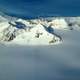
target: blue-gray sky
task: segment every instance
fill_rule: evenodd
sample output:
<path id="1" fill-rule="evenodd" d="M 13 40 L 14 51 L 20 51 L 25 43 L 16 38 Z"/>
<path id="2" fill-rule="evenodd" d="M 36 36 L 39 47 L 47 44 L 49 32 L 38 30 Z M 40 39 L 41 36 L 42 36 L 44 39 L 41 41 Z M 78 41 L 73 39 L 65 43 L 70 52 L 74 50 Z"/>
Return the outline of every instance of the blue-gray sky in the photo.
<path id="1" fill-rule="evenodd" d="M 0 0 L 0 10 L 7 13 L 15 15 L 24 16 L 24 17 L 31 16 L 56 16 L 54 15 L 58 16 L 56 15 L 67 16 L 72 16 L 70 15 L 75 16 L 76 16 L 80 15 L 80 10 L 79 12 L 80 6 L 80 0 Z"/>

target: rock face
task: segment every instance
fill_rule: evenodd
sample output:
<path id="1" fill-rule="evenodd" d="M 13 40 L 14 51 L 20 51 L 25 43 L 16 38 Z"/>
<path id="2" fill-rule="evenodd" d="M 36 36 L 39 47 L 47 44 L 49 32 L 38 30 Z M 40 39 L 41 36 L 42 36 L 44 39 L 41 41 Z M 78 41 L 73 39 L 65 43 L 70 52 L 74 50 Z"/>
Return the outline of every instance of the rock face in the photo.
<path id="1" fill-rule="evenodd" d="M 50 21 L 50 17 L 48 21 L 48 19 L 38 19 L 28 20 L 18 19 L 14 19 L 12 18 L 11 20 L 2 16 L 0 16 L 0 42 L 4 42 L 17 44 L 26 45 L 40 45 L 53 44 L 58 43 L 62 41 L 62 37 L 58 34 L 55 33 L 55 29 L 59 29 L 63 30 L 65 29 L 69 29 L 75 24 L 71 23 L 71 19 L 74 19 L 76 25 L 79 25 L 79 18 L 71 18 L 73 17 L 69 18 L 54 18 L 54 16 L 52 20 L 52 17 Z"/>

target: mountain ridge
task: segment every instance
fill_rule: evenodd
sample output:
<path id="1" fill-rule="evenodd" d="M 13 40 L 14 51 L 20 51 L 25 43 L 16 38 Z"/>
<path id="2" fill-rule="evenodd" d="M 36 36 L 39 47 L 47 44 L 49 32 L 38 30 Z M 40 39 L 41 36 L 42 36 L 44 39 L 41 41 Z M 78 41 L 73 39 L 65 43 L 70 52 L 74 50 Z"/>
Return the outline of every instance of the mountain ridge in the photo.
<path id="1" fill-rule="evenodd" d="M 30 19 L 25 19 L 27 20 L 23 19 L 14 17 L 5 15 L 6 14 L 0 13 L 2 14 L 0 20 L 1 20 L 0 23 L 0 42 L 3 42 L 19 44 L 24 45 L 24 44 L 29 45 L 42 45 L 47 44 L 47 45 L 51 44 L 60 43 L 62 41 L 62 37 L 57 33 L 55 33 L 56 28 L 58 30 L 72 30 L 74 26 L 75 28 L 76 24 L 79 28 L 80 23 L 79 25 L 80 18 L 78 17 L 56 17 L 46 18 L 32 19 L 28 20 Z"/>

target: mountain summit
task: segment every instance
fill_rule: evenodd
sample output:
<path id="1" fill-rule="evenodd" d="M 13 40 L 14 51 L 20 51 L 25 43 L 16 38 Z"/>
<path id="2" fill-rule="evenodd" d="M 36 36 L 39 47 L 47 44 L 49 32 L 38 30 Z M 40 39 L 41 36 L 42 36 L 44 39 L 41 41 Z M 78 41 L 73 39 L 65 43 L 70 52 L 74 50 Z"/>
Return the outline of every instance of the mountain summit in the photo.
<path id="1" fill-rule="evenodd" d="M 10 43 L 25 45 L 46 45 L 58 43 L 62 41 L 62 37 L 57 33 L 54 32 L 57 30 L 63 30 L 68 29 L 66 30 L 72 29 L 72 26 L 77 24 L 78 26 L 79 24 L 78 25 L 79 22 L 79 17 L 77 18 L 71 19 L 73 18 L 63 18 L 65 17 L 59 18 L 61 17 L 57 18 L 59 17 L 54 18 L 54 17 L 47 19 L 49 18 L 36 19 L 26 20 L 18 18 L 16 18 L 8 16 L 9 17 L 5 16 L 7 17 L 1 15 L 0 18 L 0 42 L 5 43 L 3 42 Z"/>

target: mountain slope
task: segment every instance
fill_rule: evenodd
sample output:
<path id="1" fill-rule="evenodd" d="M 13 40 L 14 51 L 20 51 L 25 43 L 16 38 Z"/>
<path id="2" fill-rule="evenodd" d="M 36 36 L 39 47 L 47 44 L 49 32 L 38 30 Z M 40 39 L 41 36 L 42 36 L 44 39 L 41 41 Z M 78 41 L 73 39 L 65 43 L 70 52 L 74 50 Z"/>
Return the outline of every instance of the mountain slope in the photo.
<path id="1" fill-rule="evenodd" d="M 51 44 L 60 43 L 62 41 L 62 37 L 58 34 L 54 32 L 57 30 L 72 30 L 75 26 L 79 27 L 80 23 L 79 25 L 80 20 L 79 20 L 80 18 L 78 17 L 58 17 L 54 18 L 54 17 L 52 18 L 51 16 L 51 20 L 49 17 L 49 19 L 47 18 L 37 19 L 25 20 L 12 17 L 8 16 L 9 17 L 5 16 L 7 17 L 1 15 L 0 18 L 0 42 L 5 43 L 17 44 L 26 45 L 47 45 Z"/>

